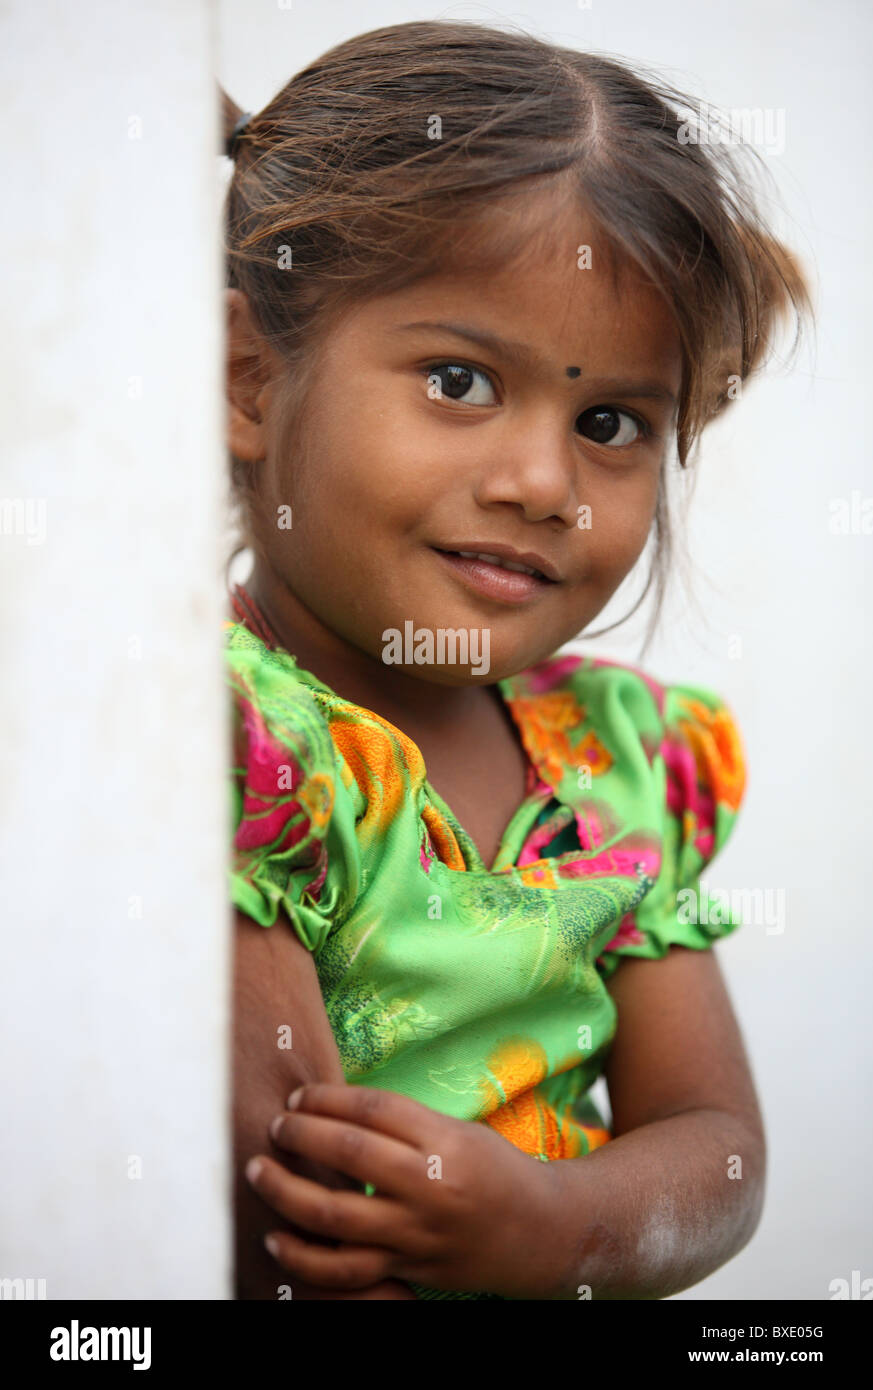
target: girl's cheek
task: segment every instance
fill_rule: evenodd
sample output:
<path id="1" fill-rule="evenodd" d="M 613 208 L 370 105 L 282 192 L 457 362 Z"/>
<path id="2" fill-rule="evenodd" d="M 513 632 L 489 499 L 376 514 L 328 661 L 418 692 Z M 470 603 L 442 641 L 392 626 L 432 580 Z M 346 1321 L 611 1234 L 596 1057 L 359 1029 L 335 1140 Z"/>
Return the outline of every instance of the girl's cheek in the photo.
<path id="1" fill-rule="evenodd" d="M 599 537 L 597 533 L 596 514 L 592 519 L 592 534 L 603 556 L 611 558 L 616 569 L 624 568 L 625 573 L 632 567 L 644 549 L 653 525 L 657 500 L 657 484 L 651 478 L 640 479 L 640 486 L 628 492 L 623 501 L 616 507 L 609 507 L 605 514 L 601 512 L 602 519 Z"/>

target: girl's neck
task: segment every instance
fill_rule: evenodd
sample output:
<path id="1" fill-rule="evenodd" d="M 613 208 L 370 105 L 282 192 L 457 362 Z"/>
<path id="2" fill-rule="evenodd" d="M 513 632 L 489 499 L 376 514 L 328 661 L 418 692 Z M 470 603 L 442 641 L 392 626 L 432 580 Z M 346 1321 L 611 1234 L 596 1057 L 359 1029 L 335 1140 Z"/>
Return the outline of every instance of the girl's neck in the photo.
<path id="1" fill-rule="evenodd" d="M 320 621 L 271 570 L 257 561 L 244 589 L 258 607 L 276 643 L 294 656 L 299 666 L 314 675 L 344 699 L 374 711 L 418 741 L 416 730 L 450 726 L 471 714 L 485 698 L 491 700 L 498 692 L 490 687 L 449 686 L 414 678 L 351 644 Z"/>

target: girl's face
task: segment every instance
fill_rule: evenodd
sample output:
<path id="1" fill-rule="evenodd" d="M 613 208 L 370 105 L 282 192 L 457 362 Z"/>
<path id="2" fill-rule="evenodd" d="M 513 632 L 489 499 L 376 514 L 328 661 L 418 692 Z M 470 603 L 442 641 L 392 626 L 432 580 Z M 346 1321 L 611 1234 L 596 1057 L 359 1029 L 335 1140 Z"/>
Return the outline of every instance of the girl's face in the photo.
<path id="1" fill-rule="evenodd" d="M 640 556 L 653 522 L 660 475 L 673 430 L 681 375 L 680 346 L 674 320 L 662 297 L 627 263 L 615 289 L 604 238 L 592 221 L 565 204 L 543 209 L 543 249 L 496 273 L 444 273 L 360 305 L 342 319 L 326 341 L 307 405 L 304 448 L 293 457 L 277 457 L 274 431 L 259 469 L 260 512 L 255 520 L 260 563 L 269 566 L 271 585 L 290 589 L 311 615 L 352 646 L 384 661 L 390 632 L 465 630 L 480 664 L 417 664 L 395 647 L 405 674 L 446 685 L 492 682 L 542 660 L 591 624 Z M 547 573 L 544 580 L 457 558 L 459 550 L 511 559 Z M 291 506 L 291 529 L 276 524 L 282 506 Z"/>

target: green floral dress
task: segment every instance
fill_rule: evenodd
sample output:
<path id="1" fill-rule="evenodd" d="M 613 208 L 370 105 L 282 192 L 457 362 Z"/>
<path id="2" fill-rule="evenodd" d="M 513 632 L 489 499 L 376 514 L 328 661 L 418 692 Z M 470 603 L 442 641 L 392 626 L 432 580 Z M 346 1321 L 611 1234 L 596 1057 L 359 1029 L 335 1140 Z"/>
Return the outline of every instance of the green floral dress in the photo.
<path id="1" fill-rule="evenodd" d="M 662 958 L 672 944 L 703 950 L 740 923 L 694 910 L 699 876 L 731 833 L 746 780 L 741 740 L 727 707 L 712 691 L 688 686 L 662 686 L 636 667 L 564 652 L 497 684 L 529 758 L 528 795 L 511 819 L 491 868 L 429 781 L 419 747 L 387 720 L 346 700 L 241 622 L 226 622 L 225 650 L 234 724 L 232 901 L 264 928 L 289 922 L 313 957 L 347 1082 L 397 1091 L 449 1116 L 488 1124 L 508 1141 L 543 1161 L 582 1156 L 611 1139 L 588 1091 L 603 1070 L 616 1025 L 616 1010 L 605 984 L 624 956 Z M 494 1297 L 424 1289 L 411 1285 L 422 1298 Z"/>

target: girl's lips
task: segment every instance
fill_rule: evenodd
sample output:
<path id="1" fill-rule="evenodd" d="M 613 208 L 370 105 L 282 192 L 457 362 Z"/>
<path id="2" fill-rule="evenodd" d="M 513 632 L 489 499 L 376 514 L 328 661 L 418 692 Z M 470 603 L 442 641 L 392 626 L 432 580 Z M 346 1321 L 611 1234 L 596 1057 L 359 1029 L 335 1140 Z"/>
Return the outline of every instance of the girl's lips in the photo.
<path id="1" fill-rule="evenodd" d="M 434 549 L 436 554 L 453 569 L 457 576 L 479 592 L 491 598 L 517 605 L 546 589 L 554 586 L 554 581 L 515 571 L 508 570 L 502 567 L 479 559 L 465 558 L 453 552 L 442 551 Z"/>

